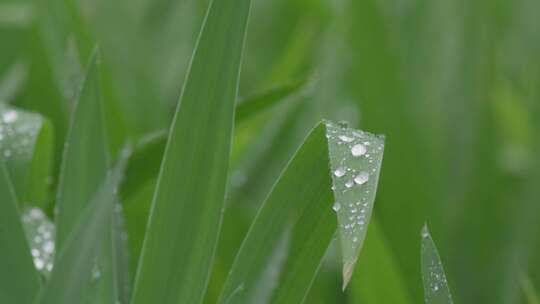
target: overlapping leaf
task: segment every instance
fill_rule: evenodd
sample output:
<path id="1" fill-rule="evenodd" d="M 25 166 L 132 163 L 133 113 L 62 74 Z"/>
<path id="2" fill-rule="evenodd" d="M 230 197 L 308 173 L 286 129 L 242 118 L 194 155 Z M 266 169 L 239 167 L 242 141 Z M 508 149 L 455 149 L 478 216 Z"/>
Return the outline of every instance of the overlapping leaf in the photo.
<path id="1" fill-rule="evenodd" d="M 301 303 L 305 298 L 334 234 L 338 230 L 343 255 L 344 275 L 344 287 L 348 282 L 366 234 L 374 200 L 383 147 L 382 139 L 364 132 L 344 128 L 328 123 L 328 125 L 321 124 L 313 130 L 291 161 L 281 176 L 258 213 L 241 247 L 220 298 L 220 303 Z"/>
<path id="2" fill-rule="evenodd" d="M 205 292 L 217 242 L 224 199 L 234 117 L 234 108 L 237 96 L 240 67 L 251 1 L 216 1 L 211 2 L 192 60 L 169 136 L 155 193 L 148 226 L 138 269 L 132 303 L 139 304 L 152 302 L 169 303 L 200 303 Z"/>
<path id="3" fill-rule="evenodd" d="M 0 302 L 5 303 L 15 303 L 28 304 L 33 303 L 34 298 L 39 291 L 40 285 L 38 274 L 34 267 L 32 259 L 20 219 L 15 193 L 2 160 L 0 160 L 0 270 Z"/>
<path id="4" fill-rule="evenodd" d="M 445 272 L 436 247 L 426 225 L 422 230 L 422 245 L 421 250 L 422 276 L 424 284 L 424 298 L 426 304 L 451 304 L 453 303 Z"/>

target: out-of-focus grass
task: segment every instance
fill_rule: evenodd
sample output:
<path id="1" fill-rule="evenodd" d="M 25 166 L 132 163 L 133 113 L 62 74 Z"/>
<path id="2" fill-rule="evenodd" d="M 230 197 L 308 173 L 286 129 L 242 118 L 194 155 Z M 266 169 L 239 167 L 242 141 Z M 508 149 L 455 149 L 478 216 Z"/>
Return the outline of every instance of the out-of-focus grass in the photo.
<path id="1" fill-rule="evenodd" d="M 252 96 L 301 79 L 314 80 L 270 109 L 238 125 L 233 147 L 232 169 L 220 243 L 208 293 L 218 294 L 240 243 L 263 200 L 310 128 L 320 119 L 348 120 L 352 126 L 387 135 L 386 153 L 374 212 L 383 244 L 373 241 L 389 260 L 379 261 L 368 251 L 359 266 L 367 262 L 366 269 L 376 269 L 380 264 L 393 268 L 412 304 L 422 301 L 422 293 L 418 231 L 429 219 L 457 303 L 520 303 L 523 296 L 519 282 L 521 269 L 526 269 L 533 286 L 540 286 L 540 128 L 540 3 L 536 0 L 495 1 L 483 0 L 430 1 L 426 0 L 278 0 L 254 1 L 240 86 L 240 96 Z M 57 172 L 72 102 L 63 87 L 79 82 L 82 63 L 87 61 L 93 41 L 100 45 L 103 55 L 103 93 L 117 113 L 106 120 L 111 150 L 117 150 L 125 139 L 136 141 L 168 127 L 208 1 L 65 0 L 72 11 L 58 11 L 58 0 L 45 11 L 33 1 L 1 0 L 0 5 L 0 97 L 15 106 L 39 112 L 52 123 L 57 141 L 53 173 Z M 350 298 L 341 295 L 336 255 L 331 249 L 309 296 L 309 303 L 352 302 L 363 289 L 353 284 Z M 148 181 L 125 198 L 127 225 L 133 241 L 142 242 L 144 230 L 138 223 L 147 219 L 147 207 L 160 161 L 147 162 Z M 148 152 L 154 160 L 161 158 L 162 148 Z M 50 49 L 58 47 L 63 57 L 51 57 Z M 55 190 L 57 173 L 49 182 L 50 194 Z M 136 257 L 139 246 L 130 245 Z"/>

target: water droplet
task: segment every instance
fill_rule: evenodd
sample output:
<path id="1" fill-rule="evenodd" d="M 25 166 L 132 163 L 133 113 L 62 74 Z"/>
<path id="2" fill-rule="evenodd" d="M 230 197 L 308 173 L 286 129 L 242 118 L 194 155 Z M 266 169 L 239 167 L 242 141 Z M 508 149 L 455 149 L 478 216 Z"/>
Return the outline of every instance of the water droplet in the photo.
<path id="1" fill-rule="evenodd" d="M 366 183 L 369 179 L 369 173 L 365 171 L 362 172 L 361 172 L 354 178 L 354 182 L 359 185 L 362 185 Z"/>
<path id="2" fill-rule="evenodd" d="M 336 202 L 333 206 L 332 209 L 336 212 L 338 212 L 341 208 L 341 207 L 340 203 Z"/>
<path id="3" fill-rule="evenodd" d="M 358 157 L 363 155 L 366 154 L 367 151 L 366 146 L 365 146 L 362 144 L 355 144 L 351 149 L 351 153 L 354 157 Z"/>
<path id="4" fill-rule="evenodd" d="M 340 167 L 338 168 L 334 171 L 334 175 L 337 177 L 343 177 L 346 173 L 346 168 L 344 167 Z"/>
<path id="5" fill-rule="evenodd" d="M 350 180 L 345 183 L 346 188 L 350 188 L 353 187 L 354 184 L 353 181 Z"/>
<path id="6" fill-rule="evenodd" d="M 424 226 L 422 229 L 421 234 L 422 238 L 424 238 L 424 239 L 429 237 L 430 236 L 429 231 L 427 227 L 428 226 Z"/>
<path id="7" fill-rule="evenodd" d="M 339 138 L 341 141 L 346 142 L 351 142 L 355 139 L 353 138 L 348 136 L 342 135 L 340 135 Z"/>
<path id="8" fill-rule="evenodd" d="M 95 263 L 93 268 L 92 269 L 91 276 L 92 280 L 98 280 L 101 276 L 101 272 L 97 263 Z"/>
<path id="9" fill-rule="evenodd" d="M 41 259 L 39 257 L 34 259 L 34 264 L 37 270 L 43 270 L 44 266 L 45 266 L 45 262 Z"/>
<path id="10" fill-rule="evenodd" d="M 36 269 L 46 276 L 48 276 L 53 268 L 53 263 L 55 250 L 54 241 L 55 228 L 53 223 L 50 221 L 42 210 L 38 208 L 32 208 L 25 211 L 21 217 L 27 238 L 30 246 L 30 250 Z"/>
<path id="11" fill-rule="evenodd" d="M 18 115 L 16 111 L 14 110 L 9 110 L 2 115 L 2 120 L 3 118 L 4 123 L 8 124 L 13 123 L 18 119 Z"/>

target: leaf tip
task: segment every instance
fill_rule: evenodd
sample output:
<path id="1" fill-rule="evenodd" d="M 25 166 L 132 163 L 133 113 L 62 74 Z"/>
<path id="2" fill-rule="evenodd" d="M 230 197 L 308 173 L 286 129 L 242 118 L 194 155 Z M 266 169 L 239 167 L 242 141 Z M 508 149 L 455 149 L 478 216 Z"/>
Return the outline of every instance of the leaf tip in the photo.
<path id="1" fill-rule="evenodd" d="M 343 267 L 343 271 L 342 276 L 343 274 L 343 280 L 342 291 L 346 291 L 345 290 L 349 283 L 352 277 L 355 267 L 357 261 L 357 257 L 352 260 L 348 261 L 344 263 Z"/>
<path id="2" fill-rule="evenodd" d="M 430 234 L 429 229 L 427 223 L 425 223 L 421 231 L 422 240 L 423 239 L 425 239 L 430 237 Z"/>

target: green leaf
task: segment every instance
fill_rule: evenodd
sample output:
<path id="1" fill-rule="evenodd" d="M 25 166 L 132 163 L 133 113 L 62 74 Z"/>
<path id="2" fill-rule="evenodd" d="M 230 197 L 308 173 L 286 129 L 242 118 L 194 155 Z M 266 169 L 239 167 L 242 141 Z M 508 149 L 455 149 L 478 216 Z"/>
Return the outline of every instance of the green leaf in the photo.
<path id="1" fill-rule="evenodd" d="M 370 225 L 370 231 L 366 239 L 365 246 L 362 252 L 358 268 L 353 277 L 350 288 L 352 303 L 382 303 L 405 304 L 411 304 L 410 296 L 404 283 L 407 278 L 400 270 L 397 266 L 397 262 L 393 253 L 388 247 L 387 242 L 377 222 L 373 219 Z"/>
<path id="2" fill-rule="evenodd" d="M 125 181 L 122 186 L 122 191 L 123 197 L 127 197 L 138 190 L 151 179 L 157 176 L 165 148 L 167 139 L 167 131 L 165 130 L 148 134 L 142 138 L 134 149 L 133 155 L 129 162 Z M 274 105 L 282 101 L 287 97 L 301 89 L 306 83 L 306 79 L 300 79 L 288 83 L 253 95 L 240 101 L 235 110 L 235 124 L 237 125 L 268 109 Z"/>
<path id="3" fill-rule="evenodd" d="M 72 111 L 80 90 L 80 85 L 86 75 L 82 65 L 91 59 L 93 47 L 95 46 L 94 40 L 81 15 L 78 1 L 69 0 L 53 0 L 51 1 L 35 1 L 36 21 L 29 36 L 28 49 L 31 60 L 27 81 L 17 104 L 25 108 L 35 110 L 49 118 L 55 127 L 57 140 L 55 166 L 55 175 L 61 162 L 62 149 L 69 123 L 69 115 Z M 106 67 L 100 70 L 103 89 L 103 100 L 108 138 L 110 148 L 114 156 L 119 151 L 124 142 L 126 134 L 122 112 L 118 109 L 118 102 L 111 75 L 105 64 L 101 64 Z"/>
<path id="4" fill-rule="evenodd" d="M 85 294 L 89 281 L 95 283 L 103 280 L 102 275 L 101 261 L 98 257 L 103 250 L 103 236 L 110 233 L 110 224 L 113 214 L 113 208 L 117 200 L 116 191 L 125 169 L 126 156 L 123 156 L 112 172 L 108 174 L 104 182 L 87 205 L 66 240 L 58 255 L 48 284 L 44 287 L 37 303 L 44 304 L 61 304 L 84 303 Z M 96 303 L 114 303 L 115 299 Z"/>
<path id="5" fill-rule="evenodd" d="M 243 99 L 237 104 L 235 118 L 237 123 L 246 119 L 263 110 L 268 108 L 294 93 L 296 92 L 306 84 L 306 79 L 297 79 L 284 84 L 280 86 L 277 86 L 266 91 L 259 93 L 253 95 Z"/>
<path id="6" fill-rule="evenodd" d="M 2 160 L 0 160 L 0 240 L 1 247 L 0 254 L 0 290 L 0 303 L 15 303 L 26 304 L 31 303 L 39 291 L 40 285 L 38 274 L 35 269 L 20 219 L 14 190 L 12 186 Z"/>
<path id="7" fill-rule="evenodd" d="M 422 248 L 421 252 L 422 258 L 422 275 L 424 286 L 424 295 L 426 304 L 451 304 L 453 303 L 446 277 L 437 249 L 429 232 L 427 225 L 422 230 Z"/>
<path id="8" fill-rule="evenodd" d="M 58 214 L 57 218 L 58 238 L 58 247 L 61 251 L 62 244 L 70 234 L 75 225 L 77 220 L 91 197 L 98 188 L 107 171 L 109 159 L 107 153 L 100 85 L 98 75 L 97 53 L 91 60 L 88 66 L 88 71 L 73 114 L 71 124 L 65 146 L 57 198 Z"/>
<path id="9" fill-rule="evenodd" d="M 81 215 L 93 195 L 97 191 L 107 172 L 109 164 L 109 159 L 105 129 L 103 107 L 99 76 L 99 56 L 96 52 L 92 57 L 88 67 L 88 72 L 81 91 L 72 120 L 65 148 L 58 190 L 57 203 L 58 210 L 57 223 L 57 250 L 61 252 L 67 239 L 77 225 Z M 86 279 L 87 297 L 88 303 L 95 303 L 112 302 L 116 300 L 116 294 L 114 281 L 115 277 L 114 252 L 112 236 L 112 219 L 107 223 L 101 238 L 101 251 L 99 257 L 101 278 L 97 284 L 90 282 L 90 278 Z M 79 239 L 79 243 L 85 242 L 85 239 Z"/>
<path id="10" fill-rule="evenodd" d="M 200 303 L 206 290 L 218 237 L 225 192 L 233 123 L 235 101 L 237 96 L 240 67 L 251 0 L 227 1 L 217 0 L 211 3 L 194 54 L 169 137 L 153 202 L 150 217 L 138 270 L 132 302 L 138 304 L 154 302 L 165 303 Z"/>
<path id="11" fill-rule="evenodd" d="M 44 207 L 48 198 L 49 178 L 52 162 L 52 156 L 53 136 L 51 127 L 48 121 L 38 114 L 29 112 L 23 111 L 0 104 L 0 159 L 4 159 L 8 170 L 12 179 L 15 191 L 22 202 L 37 206 Z"/>
<path id="12" fill-rule="evenodd" d="M 0 74 L 0 102 L 6 102 L 8 103 L 14 100 L 16 96 L 20 93 L 20 90 L 24 83 L 27 77 L 28 71 L 28 67 L 26 63 L 21 60 L 17 60 L 16 62 L 12 63 L 10 67 L 4 72 Z"/>
<path id="13" fill-rule="evenodd" d="M 344 270 L 352 273 L 357 256 L 366 233 L 373 202 L 382 153 L 382 139 L 363 132 L 341 128 L 329 123 L 328 126 L 321 124 L 313 130 L 284 171 L 257 215 L 239 251 L 221 295 L 219 303 L 300 303 L 304 300 L 318 270 L 319 266 L 339 224 L 341 247 L 343 251 Z M 361 143 L 366 150 L 359 154 L 355 147 Z M 364 170 L 370 170 L 368 178 L 363 174 Z M 332 208 L 338 215 L 337 221 Z M 337 203 L 331 204 L 335 197 Z M 345 277 L 344 286 L 349 278 Z M 360 174 L 363 180 L 357 179 Z M 330 176 L 335 176 L 334 182 Z M 354 147 L 354 154 L 350 151 Z"/>
<path id="14" fill-rule="evenodd" d="M 384 148 L 384 137 L 374 136 L 365 132 L 342 128 L 329 124 L 328 128 L 329 148 L 330 152 L 335 201 L 334 210 L 338 213 L 339 231 L 343 263 L 343 289 L 345 289 L 351 278 L 358 257 L 363 245 L 372 211 L 376 193 Z"/>

